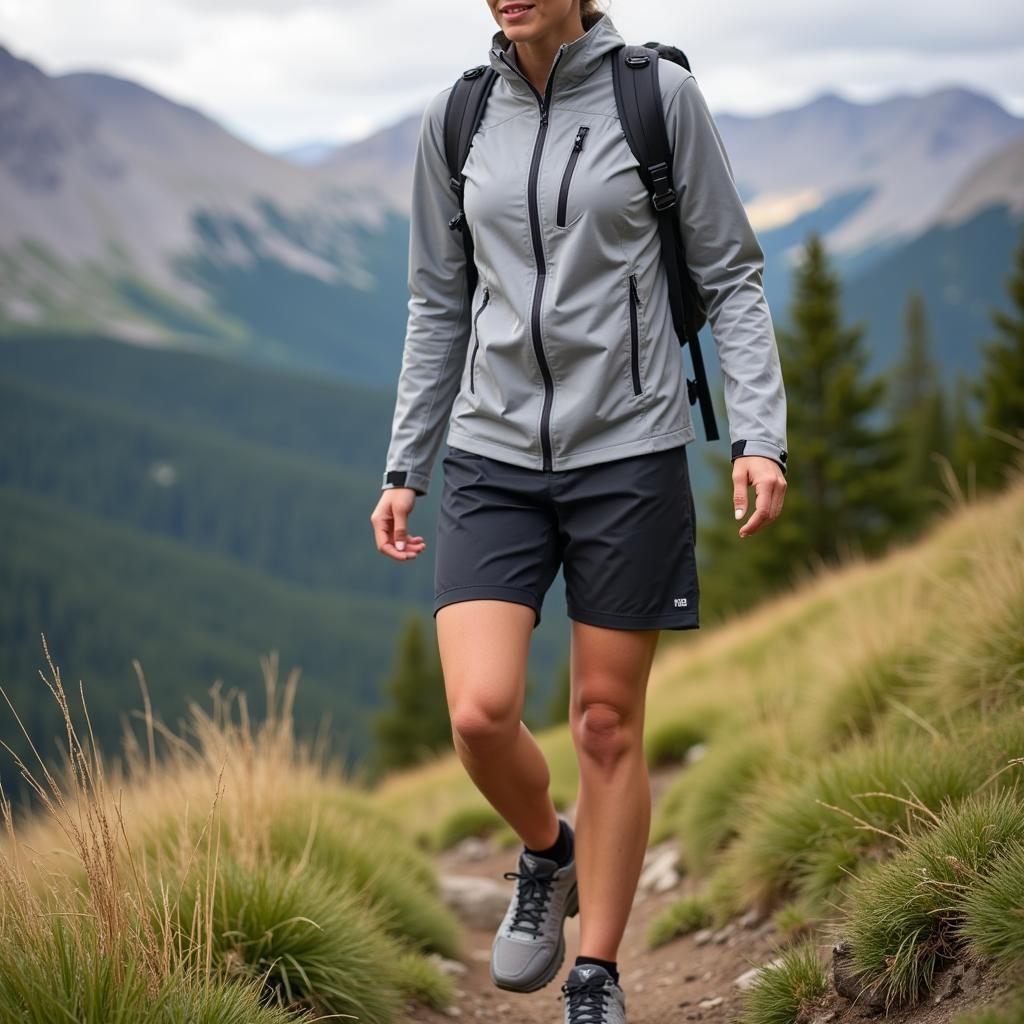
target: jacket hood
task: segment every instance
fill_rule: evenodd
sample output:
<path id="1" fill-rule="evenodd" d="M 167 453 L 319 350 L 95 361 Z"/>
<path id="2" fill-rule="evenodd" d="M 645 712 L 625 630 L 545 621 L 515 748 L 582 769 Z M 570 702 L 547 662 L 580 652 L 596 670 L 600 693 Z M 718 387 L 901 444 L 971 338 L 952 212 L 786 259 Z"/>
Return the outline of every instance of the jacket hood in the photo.
<path id="1" fill-rule="evenodd" d="M 606 53 L 624 45 L 625 41 L 615 27 L 607 13 L 601 12 L 596 22 L 583 34 L 570 42 L 562 44 L 555 58 L 556 85 L 562 87 L 585 78 L 598 67 Z M 504 77 L 511 87 L 532 96 L 529 84 L 524 79 L 518 69 L 514 45 L 500 28 L 493 34 L 489 57 L 491 67 Z M 502 53 L 505 59 L 518 70 L 512 70 L 501 58 Z"/>

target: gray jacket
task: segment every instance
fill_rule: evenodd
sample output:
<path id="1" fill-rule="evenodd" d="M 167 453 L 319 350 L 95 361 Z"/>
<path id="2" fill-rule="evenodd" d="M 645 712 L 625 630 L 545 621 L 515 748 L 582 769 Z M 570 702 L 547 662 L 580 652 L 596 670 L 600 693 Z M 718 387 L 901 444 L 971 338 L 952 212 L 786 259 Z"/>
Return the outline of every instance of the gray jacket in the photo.
<path id="1" fill-rule="evenodd" d="M 467 291 L 462 238 L 448 223 L 459 211 L 444 157 L 443 116 L 451 85 L 435 95 L 424 112 L 414 171 L 408 273 L 409 317 L 382 487 L 405 486 L 425 495 L 446 424 L 448 444 L 528 468 L 560 471 L 681 445 L 696 439 L 685 380 L 684 353 L 674 332 L 654 210 L 619 121 L 614 97 L 610 51 L 625 42 L 605 12 L 585 34 L 558 49 L 543 97 L 517 68 L 514 48 L 502 31 L 493 34 L 489 64 L 499 72 L 466 162 L 464 205 L 479 277 L 472 298 Z M 786 400 L 776 340 L 762 284 L 763 255 L 736 188 L 723 142 L 693 74 L 670 60 L 660 59 L 659 77 L 674 161 L 677 206 L 688 263 L 703 295 L 723 375 L 732 455 L 765 455 L 786 466 Z"/>

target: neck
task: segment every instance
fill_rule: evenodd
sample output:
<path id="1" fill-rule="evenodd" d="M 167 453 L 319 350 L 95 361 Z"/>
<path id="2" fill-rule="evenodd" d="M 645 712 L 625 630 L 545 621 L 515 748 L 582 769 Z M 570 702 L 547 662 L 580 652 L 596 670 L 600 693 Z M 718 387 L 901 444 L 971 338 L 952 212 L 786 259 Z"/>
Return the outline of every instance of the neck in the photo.
<path id="1" fill-rule="evenodd" d="M 541 94 L 545 91 L 548 76 L 558 50 L 562 44 L 571 42 L 583 35 L 584 30 L 578 9 L 574 6 L 569 17 L 537 38 L 527 40 L 513 41 L 513 49 L 517 66 Z"/>

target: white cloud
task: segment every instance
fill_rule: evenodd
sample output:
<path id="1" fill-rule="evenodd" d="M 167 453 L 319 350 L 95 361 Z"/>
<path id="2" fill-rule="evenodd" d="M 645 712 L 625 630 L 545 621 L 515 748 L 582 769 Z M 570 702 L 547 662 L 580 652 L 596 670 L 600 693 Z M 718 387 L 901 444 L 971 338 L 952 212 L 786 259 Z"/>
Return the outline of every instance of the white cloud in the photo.
<path id="1" fill-rule="evenodd" d="M 485 0 L 434 0 L 428 5 L 402 0 L 153 0 L 90 0 L 0 0 L 0 42 L 52 73 L 99 68 L 135 80 L 175 99 L 198 107 L 253 142 L 273 148 L 312 139 L 352 138 L 421 108 L 428 98 L 467 66 L 484 61 L 495 24 Z M 653 0 L 610 0 L 608 12 L 627 41 L 662 39 L 684 48 L 715 112 L 758 113 L 800 103 L 827 89 L 853 99 L 870 100 L 899 91 L 921 93 L 944 85 L 968 85 L 993 95 L 1013 111 L 1024 115 L 1024 5 L 1000 0 L 978 0 L 970 5 L 937 5 L 918 0 L 891 5 L 878 0 L 837 0 L 809 6 L 802 0 L 699 2 L 676 6 Z"/>

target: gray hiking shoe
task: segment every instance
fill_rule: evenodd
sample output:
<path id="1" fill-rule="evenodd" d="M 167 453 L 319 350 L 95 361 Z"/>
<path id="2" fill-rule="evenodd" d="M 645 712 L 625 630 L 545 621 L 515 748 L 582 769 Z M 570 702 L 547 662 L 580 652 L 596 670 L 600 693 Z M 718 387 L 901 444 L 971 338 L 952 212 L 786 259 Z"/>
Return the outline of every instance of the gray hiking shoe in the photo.
<path id="1" fill-rule="evenodd" d="M 604 967 L 594 964 L 579 964 L 570 970 L 567 980 L 561 987 L 564 1003 L 564 1024 L 625 1024 L 625 993 Z"/>
<path id="2" fill-rule="evenodd" d="M 533 855 L 523 848 L 518 859 L 519 872 L 506 872 L 504 878 L 517 879 L 516 890 L 492 944 L 490 968 L 491 979 L 497 987 L 515 992 L 533 992 L 547 984 L 555 977 L 565 958 L 564 918 L 578 913 L 575 854 L 569 863 L 561 867 L 553 860 Z"/>

